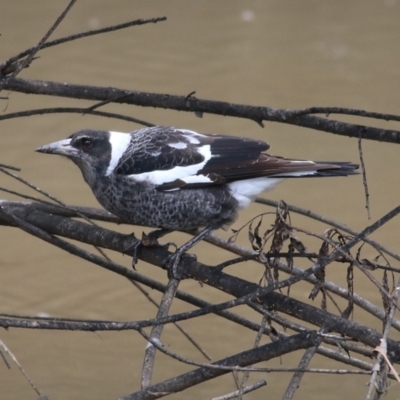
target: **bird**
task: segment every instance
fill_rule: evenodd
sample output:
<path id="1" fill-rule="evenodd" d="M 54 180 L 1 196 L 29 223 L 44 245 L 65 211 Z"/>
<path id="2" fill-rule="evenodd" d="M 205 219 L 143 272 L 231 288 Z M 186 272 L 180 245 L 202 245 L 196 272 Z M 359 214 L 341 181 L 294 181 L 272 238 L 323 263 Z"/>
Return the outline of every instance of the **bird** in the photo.
<path id="1" fill-rule="evenodd" d="M 187 129 L 181 129 L 169 126 L 155 126 L 143 128 L 129 133 L 87 129 L 78 131 L 67 138 L 36 148 L 37 152 L 64 156 L 76 164 L 97 200 L 106 210 L 127 222 L 158 229 L 153 233 L 156 240 L 165 234 L 174 231 L 189 231 L 203 229 L 188 242 L 176 251 L 173 263 L 175 269 L 182 255 L 212 231 L 221 228 L 227 229 L 236 219 L 239 211 L 249 205 L 260 192 L 270 189 L 285 178 L 346 176 L 357 174 L 358 165 L 350 162 L 322 162 L 292 159 L 270 155 L 265 152 L 271 147 L 265 141 L 242 137 L 200 133 Z"/>

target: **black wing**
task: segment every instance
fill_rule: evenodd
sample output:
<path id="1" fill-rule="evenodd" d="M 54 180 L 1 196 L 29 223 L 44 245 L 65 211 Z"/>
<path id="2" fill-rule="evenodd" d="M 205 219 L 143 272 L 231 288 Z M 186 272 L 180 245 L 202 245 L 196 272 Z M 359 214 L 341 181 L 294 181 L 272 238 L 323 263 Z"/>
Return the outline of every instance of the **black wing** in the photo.
<path id="1" fill-rule="evenodd" d="M 201 187 L 264 176 L 283 177 L 306 175 L 318 175 L 315 171 L 320 171 L 322 175 L 347 175 L 358 166 L 348 163 L 316 163 L 312 161 L 291 160 L 262 153 L 270 148 L 266 142 L 252 139 L 230 136 L 200 134 L 189 130 L 158 126 L 133 132 L 131 144 L 121 159 L 116 169 L 117 174 L 129 175 L 132 179 L 149 181 L 156 185 L 159 190 L 176 190 L 180 188 L 188 188 Z"/>

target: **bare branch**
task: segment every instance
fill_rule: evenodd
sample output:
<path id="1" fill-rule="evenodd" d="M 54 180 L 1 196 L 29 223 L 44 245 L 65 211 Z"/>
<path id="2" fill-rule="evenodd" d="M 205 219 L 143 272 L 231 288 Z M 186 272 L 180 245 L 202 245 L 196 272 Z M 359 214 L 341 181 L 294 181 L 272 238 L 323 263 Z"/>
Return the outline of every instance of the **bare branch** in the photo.
<path id="1" fill-rule="evenodd" d="M 234 367 L 238 365 L 245 366 L 268 360 L 299 349 L 312 346 L 316 338 L 315 333 L 303 333 L 286 338 L 277 341 L 227 358 L 213 363 L 218 368 L 212 369 L 203 367 L 185 374 L 175 377 L 171 379 L 151 386 L 143 390 L 121 398 L 121 400 L 152 399 L 163 397 L 169 394 L 176 393 L 202 382 L 210 380 L 227 373 L 228 371 L 219 367 Z"/>
<path id="2" fill-rule="evenodd" d="M 148 388 L 151 384 L 151 381 L 154 368 L 156 351 L 156 347 L 152 344 L 154 340 L 155 341 L 160 341 L 160 339 L 164 325 L 161 324 L 153 326 L 150 336 L 151 342 L 149 342 L 146 348 L 142 371 L 141 387 L 144 389 Z M 178 287 L 180 281 L 172 277 L 169 280 L 166 291 L 164 292 L 159 308 L 156 319 L 161 319 L 167 316 L 177 291 Z"/>
<path id="3" fill-rule="evenodd" d="M 33 110 L 28 110 L 0 115 L 0 120 L 4 120 L 23 117 L 28 117 L 34 115 L 42 115 L 56 113 L 75 113 L 83 115 L 87 114 L 99 116 L 109 118 L 118 119 L 139 124 L 145 126 L 154 126 L 154 124 L 132 117 L 120 114 L 113 113 L 107 112 L 102 111 L 90 110 L 86 108 L 70 107 L 60 107 L 56 108 L 49 108 Z"/>
<path id="4" fill-rule="evenodd" d="M 328 325 L 330 331 L 339 332 L 357 339 L 370 346 L 378 346 L 381 335 L 369 328 L 364 327 L 293 299 L 274 292 L 275 290 L 300 281 L 303 276 L 307 276 L 319 265 L 316 265 L 305 272 L 280 282 L 272 284 L 265 288 L 225 274 L 196 262 L 190 258 L 183 259 L 185 277 L 189 277 L 206 283 L 216 288 L 224 288 L 225 292 L 237 297 L 237 299 L 189 313 L 191 318 L 213 312 L 220 311 L 256 300 L 266 304 L 271 308 L 319 326 Z M 39 212 L 31 212 L 21 220 L 22 214 L 18 217 L 5 212 L 4 207 L 0 207 L 0 218 L 13 224 L 17 223 L 22 228 L 56 244 L 70 252 L 81 255 L 73 245 L 46 233 L 42 233 L 43 230 L 89 243 L 123 252 L 132 240 L 132 236 L 121 235 L 98 227 L 94 227 L 80 222 L 53 215 L 45 215 Z M 170 253 L 163 248 L 149 248 L 141 247 L 139 257 L 153 264 L 161 267 Z M 84 253 L 87 260 L 109 268 L 122 275 L 136 278 L 133 271 L 111 264 L 106 260 L 93 255 Z M 348 249 L 364 236 L 372 231 L 395 215 L 397 208 L 367 228 L 360 234 L 343 246 L 342 250 Z M 388 340 L 388 352 L 393 360 L 400 360 L 400 348 L 395 342 Z M 338 257 L 335 251 L 328 259 Z M 167 317 L 169 322 L 175 322 L 174 318 Z M 160 319 L 159 324 L 164 323 L 164 319 Z M 40 226 L 39 230 L 36 226 Z"/>
<path id="5" fill-rule="evenodd" d="M 21 70 L 30 65 L 36 54 L 43 46 L 47 40 L 66 16 L 72 7 L 76 2 L 76 0 L 70 0 L 70 2 L 66 8 L 56 20 L 48 31 L 40 41 L 37 46 L 31 49 L 28 56 L 22 62 L 17 64 L 15 71 L 10 75 L 14 78 Z M 2 69 L 0 66 L 0 70 Z"/>
<path id="6" fill-rule="evenodd" d="M 148 24 L 149 23 L 155 23 L 164 21 L 168 18 L 164 17 L 160 17 L 158 18 L 153 18 L 145 20 L 141 19 L 136 20 L 125 23 L 120 24 L 107 27 L 101 29 L 88 31 L 58 39 L 42 44 L 39 49 L 43 49 L 58 45 L 64 43 L 90 36 L 116 31 L 121 29 L 125 29 L 132 26 Z M 2 75 L 7 75 L 11 73 L 16 69 L 12 68 L 13 64 L 18 64 L 18 61 L 35 51 L 37 47 L 33 47 L 26 50 L 11 58 L 2 64 L 0 66 L 0 70 Z"/>
<path id="7" fill-rule="evenodd" d="M 290 124 L 324 131 L 339 135 L 391 143 L 400 143 L 400 131 L 381 129 L 355 124 L 351 124 L 310 115 L 291 116 L 289 110 L 264 107 L 257 107 L 217 101 L 203 100 L 193 97 L 168 95 L 133 91 L 111 88 L 68 84 L 46 81 L 25 80 L 17 78 L 3 77 L 0 81 L 0 88 L 2 89 L 24 93 L 100 101 L 109 101 L 146 107 L 152 107 L 197 113 L 205 113 L 249 119 L 259 123 L 263 121 L 270 121 Z"/>

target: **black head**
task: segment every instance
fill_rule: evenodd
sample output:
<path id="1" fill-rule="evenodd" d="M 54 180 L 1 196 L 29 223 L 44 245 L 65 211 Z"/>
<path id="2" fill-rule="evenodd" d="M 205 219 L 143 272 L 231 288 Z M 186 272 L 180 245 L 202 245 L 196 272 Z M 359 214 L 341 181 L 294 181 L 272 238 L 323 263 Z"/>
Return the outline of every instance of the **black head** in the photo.
<path id="1" fill-rule="evenodd" d="M 79 167 L 87 183 L 92 186 L 97 178 L 107 175 L 112 159 L 113 154 L 112 143 L 110 140 L 111 133 L 106 131 L 86 130 L 82 130 L 73 134 L 66 139 L 56 142 L 50 143 L 35 150 L 38 152 L 61 155 L 70 159 Z M 120 135 L 129 136 L 121 133 Z"/>

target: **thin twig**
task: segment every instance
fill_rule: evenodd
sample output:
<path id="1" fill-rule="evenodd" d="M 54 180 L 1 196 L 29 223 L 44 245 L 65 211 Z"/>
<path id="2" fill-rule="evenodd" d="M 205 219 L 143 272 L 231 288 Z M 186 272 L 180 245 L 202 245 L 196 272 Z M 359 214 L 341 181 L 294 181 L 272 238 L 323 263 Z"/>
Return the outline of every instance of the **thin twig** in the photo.
<path id="1" fill-rule="evenodd" d="M 3 168 L 10 169 L 18 172 L 22 170 L 21 169 L 17 167 L 11 166 L 6 164 L 0 163 L 0 167 Z"/>
<path id="2" fill-rule="evenodd" d="M 294 335 L 289 338 L 285 338 L 278 341 L 261 346 L 256 349 L 251 349 L 216 362 L 165 381 L 151 386 L 145 389 L 121 398 L 121 400 L 130 400 L 148 398 L 156 399 L 170 394 L 179 392 L 187 388 L 217 377 L 227 373 L 227 371 L 238 370 L 245 370 L 241 367 L 237 367 L 238 364 L 245 365 L 268 360 L 293 351 L 311 346 L 315 337 L 314 333 L 310 335 L 308 333 Z M 154 345 L 161 351 L 172 356 L 170 351 L 166 349 L 158 343 L 154 342 Z M 143 331 L 139 332 L 144 336 L 147 341 L 150 337 Z M 197 364 L 190 361 L 189 364 L 193 365 Z"/>
<path id="3" fill-rule="evenodd" d="M 229 372 L 234 371 L 265 372 L 264 368 L 252 367 L 247 366 L 253 364 L 253 362 L 247 363 L 245 367 L 240 366 L 236 364 L 234 365 L 226 365 L 225 360 L 235 358 L 241 358 L 237 355 L 231 356 L 224 360 L 217 361 L 213 363 L 202 363 L 181 356 L 173 352 L 164 346 L 163 345 L 160 340 L 151 338 L 143 329 L 139 328 L 138 331 L 148 342 L 148 347 L 153 346 L 158 350 L 166 355 L 183 363 L 194 366 L 216 370 L 221 370 Z M 267 348 L 272 345 L 277 344 L 277 340 L 276 342 L 266 344 L 262 346 L 241 352 L 240 354 L 248 353 L 257 354 L 258 349 L 260 354 Z M 293 337 L 298 337 L 301 335 L 306 338 L 307 336 L 304 332 L 299 334 L 295 334 L 291 336 L 281 338 L 282 341 L 289 340 Z M 310 332 L 310 337 L 316 337 L 315 332 Z M 311 346 L 305 346 L 300 348 L 306 348 Z"/>
<path id="4" fill-rule="evenodd" d="M 116 31 L 122 29 L 137 25 L 142 25 L 150 23 L 155 23 L 164 21 L 168 18 L 165 17 L 161 17 L 157 18 L 153 18 L 144 20 L 140 19 L 99 29 L 95 30 L 86 31 L 81 33 L 72 35 L 58 39 L 45 43 L 40 48 L 43 49 L 58 45 L 64 43 L 83 38 L 108 32 Z M 34 51 L 36 47 L 31 48 L 27 49 L 15 56 L 11 58 L 1 65 L 0 66 L 1 71 L 9 66 L 13 63 L 17 61 L 30 54 Z"/>
<path id="5" fill-rule="evenodd" d="M 164 325 L 162 324 L 154 325 L 149 338 L 151 339 L 148 344 L 146 348 L 142 370 L 141 389 L 145 389 L 151 385 L 151 381 L 154 368 L 155 359 L 156 351 L 156 347 L 152 344 L 156 341 L 161 343 L 160 339 Z M 173 277 L 171 277 L 168 283 L 167 288 L 162 297 L 156 319 L 164 318 L 168 315 L 172 302 L 175 297 L 176 292 L 179 285 L 179 280 Z"/>
<path id="6" fill-rule="evenodd" d="M 55 113 L 76 113 L 84 115 L 87 114 L 110 118 L 118 119 L 139 124 L 145 126 L 150 127 L 154 126 L 154 124 L 132 117 L 120 114 L 108 112 L 100 111 L 88 111 L 87 108 L 71 107 L 57 107 L 55 108 L 49 108 L 28 110 L 17 112 L 0 115 L 0 120 L 5 120 L 14 118 L 27 117 L 34 115 L 39 115 Z"/>
<path id="7" fill-rule="evenodd" d="M 369 383 L 369 389 L 366 398 L 368 400 L 372 398 L 373 390 L 377 388 L 376 382 L 378 378 L 378 374 L 383 371 L 381 371 L 381 364 L 384 358 L 381 352 L 382 350 L 385 354 L 387 350 L 386 343 L 388 336 L 392 323 L 396 309 L 397 309 L 396 304 L 398 301 L 400 294 L 400 277 L 398 281 L 393 294 L 392 299 L 390 311 L 384 329 L 380 347 L 381 351 L 377 353 L 376 361 L 374 366 L 372 370 L 372 374 Z"/>
<path id="8" fill-rule="evenodd" d="M 281 257 L 304 258 L 310 259 L 311 258 L 316 258 L 319 256 L 315 253 L 290 253 L 286 252 L 272 253 L 269 252 L 262 255 L 267 259 L 272 258 Z M 238 257 L 221 263 L 214 267 L 222 270 L 229 266 L 237 264 L 245 261 L 256 260 L 260 257 L 257 253 L 256 255 Z"/>
<path id="9" fill-rule="evenodd" d="M 221 271 L 228 267 L 236 264 L 241 263 L 245 261 L 253 260 L 257 259 L 258 255 L 255 255 L 251 256 L 243 256 L 228 260 L 217 265 L 214 267 Z"/>
<path id="10" fill-rule="evenodd" d="M 71 0 L 66 8 L 60 15 L 56 20 L 48 31 L 40 41 L 37 46 L 33 47 L 30 51 L 28 56 L 18 65 L 16 69 L 11 75 L 13 77 L 17 76 L 21 70 L 30 65 L 36 54 L 44 45 L 47 40 L 54 31 L 66 16 L 70 10 L 77 0 Z"/>
<path id="11" fill-rule="evenodd" d="M 400 121 L 400 115 L 386 114 L 366 111 L 364 110 L 352 109 L 341 107 L 311 107 L 305 109 L 297 110 L 293 110 L 291 113 L 293 117 L 296 116 L 314 114 L 324 114 L 328 116 L 332 114 L 337 114 L 357 116 L 376 119 L 388 121 Z"/>
<path id="12" fill-rule="evenodd" d="M 180 326 L 177 322 L 172 323 L 200 353 L 209 361 L 211 361 L 211 358 L 205 351 L 185 329 Z M 142 287 L 139 283 L 133 280 L 130 280 L 133 285 L 147 298 L 149 302 L 158 308 L 159 308 L 158 304 L 156 302 L 152 297 L 149 292 Z"/>
<path id="13" fill-rule="evenodd" d="M 328 344 L 345 350 L 348 354 L 343 354 L 326 347 L 320 346 L 317 349 L 317 353 L 323 356 L 339 362 L 347 364 L 357 368 L 367 370 L 365 371 L 370 371 L 372 367 L 372 364 L 353 357 L 347 356 L 351 351 L 366 357 L 372 357 L 372 350 L 369 348 L 355 344 L 351 340 L 347 340 L 343 337 L 323 335 L 323 341 Z M 265 306 L 261 306 L 253 303 L 251 307 L 268 316 L 273 321 L 282 326 L 285 330 L 290 329 L 299 333 L 309 330 L 304 326 L 296 323 L 275 313 L 268 310 Z M 279 332 L 279 337 L 288 335 L 284 332 Z"/>
<path id="14" fill-rule="evenodd" d="M 0 167 L 0 171 L 7 175 L 22 183 L 35 191 L 52 200 L 59 206 L 73 211 L 82 218 L 94 226 L 98 226 L 94 221 L 79 212 L 79 210 L 74 210 L 58 199 L 54 196 L 50 194 L 22 178 L 17 175 L 6 170 Z M 105 258 L 109 260 L 109 258 L 106 254 L 100 247 L 94 246 L 99 253 Z"/>
<path id="15" fill-rule="evenodd" d="M 295 372 L 287 388 L 283 397 L 284 400 L 291 400 L 293 397 L 297 389 L 299 388 L 301 380 L 304 376 L 304 372 L 302 372 L 309 364 L 311 360 L 314 356 L 319 346 L 322 341 L 322 336 L 326 332 L 326 328 L 322 327 L 319 332 L 319 336 L 317 337 L 316 342 L 314 346 L 307 349 L 300 362 L 298 368 L 300 370 Z"/>
<path id="16" fill-rule="evenodd" d="M 387 298 L 391 298 L 390 297 L 389 293 L 385 290 L 377 279 L 372 275 L 370 271 L 366 268 L 352 256 L 347 250 L 343 250 L 354 238 L 345 244 L 341 246 L 333 241 L 333 240 L 326 236 L 315 233 L 302 228 L 290 225 L 284 221 L 281 222 L 285 224 L 291 229 L 319 239 L 322 241 L 324 241 L 333 247 L 335 251 L 330 254 L 338 253 L 346 259 L 350 261 L 360 269 L 380 291 L 385 294 Z M 327 260 L 329 257 L 329 262 L 326 262 L 325 266 L 336 260 L 330 256 L 324 258 Z M 397 207 L 398 210 L 391 218 L 400 212 L 400 206 Z M 377 221 L 377 229 L 380 227 L 379 222 L 381 221 Z M 350 246 L 353 247 L 354 245 Z"/>
<path id="17" fill-rule="evenodd" d="M 24 369 L 21 365 L 16 357 L 1 339 L 0 340 L 0 346 L 6 354 L 10 355 L 9 356 L 17 366 L 20 371 L 24 377 L 25 377 L 29 384 L 36 393 L 38 396 L 42 396 L 39 390 L 28 375 Z"/>
<path id="18" fill-rule="evenodd" d="M 213 234 L 208 236 L 205 240 L 206 241 L 231 252 L 246 257 L 256 257 L 258 253 L 221 238 Z M 381 320 L 385 318 L 383 311 L 373 304 L 360 296 L 354 293 L 353 301 L 357 305 Z M 325 290 L 328 290 L 344 298 L 348 298 L 348 291 L 329 281 L 325 281 L 323 286 Z M 286 263 L 279 263 L 279 269 L 290 275 L 304 274 L 304 270 L 294 267 L 290 269 Z M 317 282 L 315 276 L 311 275 L 303 278 L 310 283 L 314 284 Z M 393 326 L 398 330 L 400 330 L 400 321 L 394 319 Z M 269 200 L 265 200 L 267 205 L 273 205 L 267 203 L 276 203 Z M 264 199 L 260 199 L 262 204 L 264 204 Z M 287 207 L 297 209 L 297 207 L 291 206 Z M 371 241 L 367 238 L 364 238 L 364 241 Z M 351 232 L 356 236 L 358 232 Z M 381 245 L 375 242 L 377 246 Z"/>
<path id="19" fill-rule="evenodd" d="M 266 314 L 264 314 L 260 325 L 260 329 L 256 336 L 254 343 L 253 348 L 257 348 L 260 344 L 261 338 L 262 338 L 267 321 L 268 318 Z M 245 371 L 243 374 L 242 381 L 241 379 L 239 390 L 237 391 L 238 395 L 238 400 L 242 400 L 243 394 L 247 393 L 246 392 L 245 389 L 246 389 L 245 385 L 250 375 L 250 371 Z"/>
<path id="20" fill-rule="evenodd" d="M 365 205 L 367 212 L 368 219 L 371 219 L 370 209 L 369 196 L 368 181 L 367 183 L 366 169 L 364 161 L 364 157 L 362 147 L 362 140 L 361 135 L 358 140 L 358 145 L 360 161 L 361 169 L 362 173 L 364 190 L 365 196 L 365 200 L 366 204 Z"/>
<path id="21" fill-rule="evenodd" d="M 251 385 L 247 386 L 235 391 L 222 396 L 214 397 L 210 399 L 213 400 L 227 400 L 239 398 L 240 395 L 246 394 L 256 390 L 262 387 L 267 385 L 267 381 L 261 380 Z"/>
<path id="22" fill-rule="evenodd" d="M 327 217 L 317 214 L 312 211 L 292 205 L 287 204 L 288 209 L 293 212 L 306 216 L 321 222 L 325 223 L 351 234 L 351 235 L 356 236 L 358 233 L 347 226 Z M 371 239 L 367 237 L 363 240 L 369 244 L 376 249 L 380 251 L 389 255 L 398 261 L 400 261 L 400 255 L 394 252 Z M 278 206 L 279 202 L 263 198 L 257 197 L 255 201 L 258 203 L 263 204 L 274 207 Z"/>

